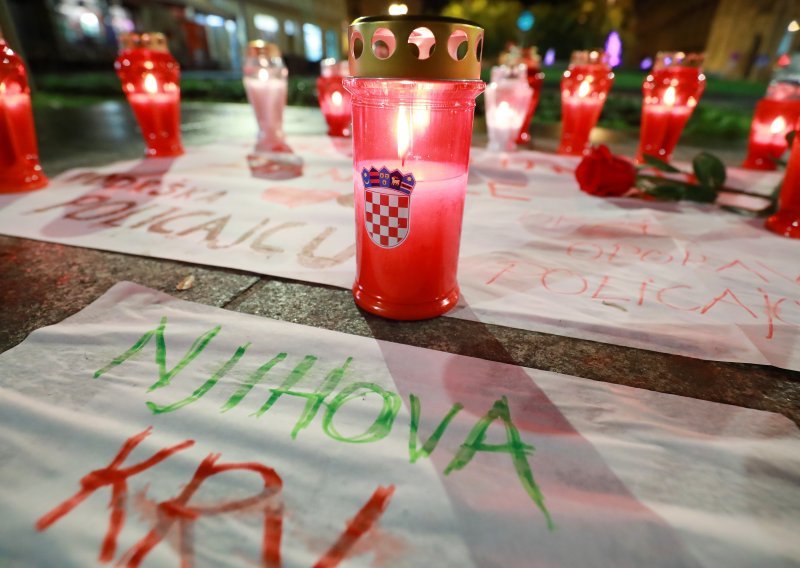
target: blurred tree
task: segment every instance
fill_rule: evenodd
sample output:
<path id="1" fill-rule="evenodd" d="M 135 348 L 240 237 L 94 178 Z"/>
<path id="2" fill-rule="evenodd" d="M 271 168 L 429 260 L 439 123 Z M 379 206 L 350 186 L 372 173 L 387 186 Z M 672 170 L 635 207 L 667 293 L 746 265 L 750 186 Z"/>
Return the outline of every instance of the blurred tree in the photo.
<path id="1" fill-rule="evenodd" d="M 523 8 L 522 4 L 516 0 L 455 0 L 446 5 L 442 11 L 442 15 L 446 16 L 471 20 L 479 24 L 485 29 L 484 42 L 484 60 L 497 57 L 509 41 L 520 41 L 519 32 L 516 25 L 516 21 Z"/>

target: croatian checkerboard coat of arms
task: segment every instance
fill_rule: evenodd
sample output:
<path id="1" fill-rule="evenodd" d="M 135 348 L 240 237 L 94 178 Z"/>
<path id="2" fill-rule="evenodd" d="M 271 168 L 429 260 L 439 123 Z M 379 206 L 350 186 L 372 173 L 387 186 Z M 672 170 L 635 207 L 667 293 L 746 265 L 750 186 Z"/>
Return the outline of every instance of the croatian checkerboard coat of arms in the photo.
<path id="1" fill-rule="evenodd" d="M 383 248 L 393 248 L 398 246 L 406 239 L 410 229 L 410 213 L 412 193 L 416 182 L 412 173 L 403 174 L 398 170 L 389 171 L 385 166 L 379 170 L 373 167 L 368 170 L 364 168 L 361 173 L 365 194 L 365 224 L 366 230 L 372 242 Z"/>

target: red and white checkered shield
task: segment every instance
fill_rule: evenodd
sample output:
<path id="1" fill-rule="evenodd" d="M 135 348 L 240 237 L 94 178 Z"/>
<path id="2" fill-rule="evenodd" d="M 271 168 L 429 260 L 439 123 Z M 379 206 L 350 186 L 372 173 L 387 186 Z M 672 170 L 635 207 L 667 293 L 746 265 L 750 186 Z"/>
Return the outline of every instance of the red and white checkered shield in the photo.
<path id="1" fill-rule="evenodd" d="M 381 191 L 382 188 L 365 188 L 365 224 L 367 232 L 374 243 L 383 248 L 392 248 L 401 244 L 408 234 L 410 225 L 410 195 L 404 195 L 391 191 Z"/>

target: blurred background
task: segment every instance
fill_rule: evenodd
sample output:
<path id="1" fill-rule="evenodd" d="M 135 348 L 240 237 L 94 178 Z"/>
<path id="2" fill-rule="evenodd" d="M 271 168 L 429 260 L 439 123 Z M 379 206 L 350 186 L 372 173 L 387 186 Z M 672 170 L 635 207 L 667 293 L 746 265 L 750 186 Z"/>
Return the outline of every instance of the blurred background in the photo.
<path id="1" fill-rule="evenodd" d="M 290 72 L 289 105 L 317 106 L 314 84 L 322 58 L 341 58 L 347 51 L 347 24 L 359 15 L 418 13 L 439 14 L 475 20 L 486 29 L 484 64 L 487 70 L 511 41 L 521 46 L 536 46 L 544 59 L 545 87 L 533 124 L 556 124 L 560 118 L 558 83 L 572 50 L 613 45 L 619 52 L 615 83 L 599 126 L 625 131 L 639 128 L 642 81 L 658 50 L 706 52 L 705 67 L 709 80 L 704 99 L 690 121 L 684 135 L 699 141 L 745 141 L 755 101 L 762 96 L 776 69 L 790 64 L 790 56 L 798 46 L 800 0 L 479 0 L 269 0 L 0 0 L 0 28 L 10 44 L 22 54 L 30 68 L 36 106 L 58 107 L 84 105 L 123 97 L 113 66 L 119 35 L 129 31 L 161 31 L 167 35 L 171 52 L 181 64 L 183 100 L 245 102 L 241 78 L 242 51 L 249 40 L 261 39 L 278 43 Z"/>

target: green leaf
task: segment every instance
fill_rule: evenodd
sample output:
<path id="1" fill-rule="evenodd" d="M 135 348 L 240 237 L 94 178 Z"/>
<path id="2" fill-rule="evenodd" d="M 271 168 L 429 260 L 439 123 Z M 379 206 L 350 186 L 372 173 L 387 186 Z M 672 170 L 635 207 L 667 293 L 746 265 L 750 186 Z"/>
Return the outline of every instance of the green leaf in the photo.
<path id="1" fill-rule="evenodd" d="M 702 152 L 694 157 L 692 164 L 695 176 L 701 185 L 712 188 L 719 188 L 723 186 L 726 178 L 726 172 L 725 167 L 719 158 L 707 152 Z"/>
<path id="2" fill-rule="evenodd" d="M 788 132 L 785 137 L 789 148 L 791 148 L 792 144 L 797 132 L 796 130 L 791 130 L 793 131 Z"/>
<path id="3" fill-rule="evenodd" d="M 658 199 L 676 201 L 683 199 L 687 189 L 685 186 L 678 184 L 665 183 L 645 189 L 645 193 Z"/>
<path id="4" fill-rule="evenodd" d="M 702 203 L 712 203 L 716 201 L 718 193 L 717 188 L 704 185 L 699 186 L 692 186 L 688 188 L 684 195 L 684 199 L 691 201 Z"/>
<path id="5" fill-rule="evenodd" d="M 662 171 L 673 173 L 681 173 L 681 170 L 678 169 L 664 161 L 656 157 L 649 155 L 644 155 L 643 157 L 646 164 L 651 167 L 655 168 Z"/>

